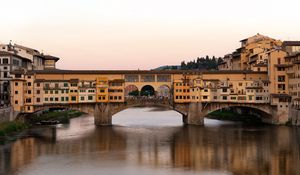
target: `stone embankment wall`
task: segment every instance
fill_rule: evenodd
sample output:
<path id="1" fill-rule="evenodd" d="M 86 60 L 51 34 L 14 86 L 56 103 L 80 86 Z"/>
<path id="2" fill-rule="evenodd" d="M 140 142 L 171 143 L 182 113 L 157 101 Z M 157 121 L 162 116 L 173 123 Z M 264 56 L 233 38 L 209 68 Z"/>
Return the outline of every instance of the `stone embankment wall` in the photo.
<path id="1" fill-rule="evenodd" d="M 3 108 L 0 108 L 0 122 L 11 121 L 15 120 L 18 114 L 18 112 L 14 112 L 13 108 L 11 107 L 7 107 Z"/>
<path id="2" fill-rule="evenodd" d="M 290 117 L 292 126 L 293 125 L 300 126 L 300 111 L 299 109 L 291 108 L 289 112 L 290 112 Z"/>

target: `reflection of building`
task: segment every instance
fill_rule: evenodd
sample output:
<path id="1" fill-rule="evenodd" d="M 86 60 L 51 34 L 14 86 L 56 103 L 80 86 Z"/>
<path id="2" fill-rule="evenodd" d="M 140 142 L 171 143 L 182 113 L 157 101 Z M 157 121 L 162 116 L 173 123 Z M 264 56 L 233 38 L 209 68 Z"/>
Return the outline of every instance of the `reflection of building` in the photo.
<path id="1" fill-rule="evenodd" d="M 297 136 L 292 130 L 282 128 L 278 130 L 271 129 L 269 130 L 265 130 L 261 133 L 254 136 L 253 133 L 243 132 L 243 134 L 235 134 L 243 131 L 238 129 L 234 129 L 230 127 L 210 128 L 204 128 L 186 127 L 175 136 L 173 152 L 174 166 L 178 168 L 188 168 L 197 172 L 213 170 L 227 171 L 233 174 L 270 174 L 274 175 L 289 174 L 299 174 L 300 170 L 298 166 L 299 162 L 298 156 L 299 152 L 299 148 L 291 147 L 291 145 L 299 145 L 296 138 Z"/>

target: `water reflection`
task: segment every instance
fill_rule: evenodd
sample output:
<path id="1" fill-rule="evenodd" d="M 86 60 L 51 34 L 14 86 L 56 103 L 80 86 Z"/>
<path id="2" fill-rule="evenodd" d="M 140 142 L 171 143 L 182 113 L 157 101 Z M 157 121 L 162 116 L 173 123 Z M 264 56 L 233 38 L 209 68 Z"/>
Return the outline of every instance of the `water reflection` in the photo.
<path id="1" fill-rule="evenodd" d="M 38 128 L 30 132 L 28 137 L 1 147 L 0 152 L 1 174 L 84 174 L 128 174 L 192 174 L 196 173 L 213 174 L 272 174 L 276 175 L 287 174 L 300 174 L 300 132 L 298 128 L 266 126 L 255 127 L 227 122 L 223 123 L 211 120 L 204 121 L 209 125 L 204 127 L 182 126 L 180 116 L 171 111 L 151 111 L 145 109 L 131 109 L 119 114 L 113 121 L 117 125 L 110 127 L 94 127 L 92 117 L 82 117 L 72 120 L 70 125 L 61 125 L 56 128 Z M 164 117 L 163 121 L 158 117 Z M 147 123 L 140 123 L 141 120 Z"/>

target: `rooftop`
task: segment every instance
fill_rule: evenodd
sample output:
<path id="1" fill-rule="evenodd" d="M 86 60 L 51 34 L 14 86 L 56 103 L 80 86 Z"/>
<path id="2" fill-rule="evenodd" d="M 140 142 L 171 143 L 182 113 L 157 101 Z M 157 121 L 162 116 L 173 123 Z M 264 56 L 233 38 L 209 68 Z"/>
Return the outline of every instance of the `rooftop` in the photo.
<path id="1" fill-rule="evenodd" d="M 259 72 L 248 70 L 217 70 L 211 71 L 191 70 L 66 70 L 54 69 L 52 70 L 36 70 L 28 71 L 28 73 L 45 74 L 242 74 L 240 73 L 247 74 L 263 74 L 268 72 Z"/>
<path id="2" fill-rule="evenodd" d="M 291 46 L 300 46 L 300 41 L 285 41 L 282 43 L 282 47 Z"/>

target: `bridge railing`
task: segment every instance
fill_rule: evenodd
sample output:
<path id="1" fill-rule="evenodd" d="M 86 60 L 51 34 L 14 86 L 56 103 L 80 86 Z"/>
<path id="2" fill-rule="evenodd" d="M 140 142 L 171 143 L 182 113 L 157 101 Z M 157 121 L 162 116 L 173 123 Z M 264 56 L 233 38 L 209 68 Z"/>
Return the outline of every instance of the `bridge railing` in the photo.
<path id="1" fill-rule="evenodd" d="M 172 105 L 172 101 L 171 99 L 167 97 L 155 96 L 130 96 L 125 98 L 125 102 L 129 105 L 161 105 Z"/>

